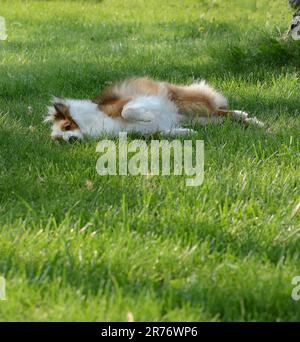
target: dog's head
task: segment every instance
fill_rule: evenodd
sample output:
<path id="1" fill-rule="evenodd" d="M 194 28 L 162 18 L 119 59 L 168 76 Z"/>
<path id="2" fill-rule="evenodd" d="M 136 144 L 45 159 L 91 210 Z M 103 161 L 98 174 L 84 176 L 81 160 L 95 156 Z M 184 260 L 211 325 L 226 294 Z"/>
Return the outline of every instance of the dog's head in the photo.
<path id="1" fill-rule="evenodd" d="M 83 134 L 79 126 L 76 122 L 72 116 L 71 110 L 67 103 L 63 100 L 62 100 L 56 98 L 52 100 L 52 105 L 48 107 L 48 114 L 44 121 L 52 123 L 51 139 L 56 140 L 63 140 L 68 142 L 76 140 L 80 140 L 83 139 Z"/>

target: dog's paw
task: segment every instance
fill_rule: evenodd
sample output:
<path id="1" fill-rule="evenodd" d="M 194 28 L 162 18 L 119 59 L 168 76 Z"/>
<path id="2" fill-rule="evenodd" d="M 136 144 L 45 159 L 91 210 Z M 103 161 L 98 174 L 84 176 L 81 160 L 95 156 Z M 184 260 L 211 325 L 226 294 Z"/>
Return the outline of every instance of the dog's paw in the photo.
<path id="1" fill-rule="evenodd" d="M 138 107 L 140 108 L 128 107 L 125 106 L 122 111 L 121 115 L 125 120 L 130 121 L 136 121 L 149 122 L 153 121 L 154 117 L 155 116 L 144 108 Z"/>
<path id="2" fill-rule="evenodd" d="M 233 110 L 232 113 L 233 120 L 234 119 L 238 121 L 245 121 L 248 117 L 248 113 L 245 112 L 240 110 Z"/>
<path id="3" fill-rule="evenodd" d="M 240 110 L 233 110 L 232 112 L 232 116 L 234 120 L 239 121 L 247 125 L 252 125 L 260 127 L 264 127 L 264 123 L 260 121 L 255 117 L 249 117 L 248 113 L 245 112 Z"/>
<path id="4" fill-rule="evenodd" d="M 255 117 L 251 118 L 246 118 L 244 121 L 246 124 L 253 125 L 260 127 L 264 127 L 265 125 L 264 123 L 260 121 Z"/>

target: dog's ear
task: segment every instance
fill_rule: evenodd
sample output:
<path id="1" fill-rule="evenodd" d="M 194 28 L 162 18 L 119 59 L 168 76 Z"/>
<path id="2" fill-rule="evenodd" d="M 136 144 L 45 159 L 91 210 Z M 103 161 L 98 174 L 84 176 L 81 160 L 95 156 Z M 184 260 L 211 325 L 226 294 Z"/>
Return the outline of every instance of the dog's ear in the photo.
<path id="1" fill-rule="evenodd" d="M 68 107 L 64 104 L 59 102 L 55 102 L 53 105 L 56 111 L 55 115 L 55 119 L 65 119 L 69 114 Z"/>
<path id="2" fill-rule="evenodd" d="M 54 103 L 53 105 L 57 113 L 64 116 L 64 114 L 65 116 L 68 110 L 67 106 L 62 103 Z"/>

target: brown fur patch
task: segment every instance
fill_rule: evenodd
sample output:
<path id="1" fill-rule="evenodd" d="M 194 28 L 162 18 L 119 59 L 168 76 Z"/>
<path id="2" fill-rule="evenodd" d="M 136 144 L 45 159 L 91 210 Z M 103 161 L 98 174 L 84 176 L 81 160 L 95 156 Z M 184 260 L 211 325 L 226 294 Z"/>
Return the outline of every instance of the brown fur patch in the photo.
<path id="1" fill-rule="evenodd" d="M 54 115 L 54 121 L 60 122 L 59 123 L 60 127 L 62 131 L 73 130 L 77 129 L 79 127 L 72 117 L 68 107 L 64 104 L 60 103 L 54 103 L 53 105 L 56 111 Z"/>
<path id="2" fill-rule="evenodd" d="M 161 88 L 160 87 L 160 83 L 146 77 L 142 77 L 144 78 L 137 78 L 129 79 L 127 82 L 127 86 L 136 92 L 140 94 L 147 95 L 154 95 L 158 94 Z"/>
<path id="3" fill-rule="evenodd" d="M 127 80 L 119 82 L 105 89 L 97 98 L 92 101 L 98 105 L 99 109 L 105 113 L 110 116 L 115 117 L 121 116 L 122 111 L 125 104 L 129 102 L 134 96 L 139 95 L 145 95 L 158 94 L 160 89 L 159 83 L 155 81 L 148 78 L 132 78 Z"/>
<path id="4" fill-rule="evenodd" d="M 123 97 L 125 98 L 119 97 L 121 98 L 115 97 L 110 97 L 112 98 L 107 98 L 103 99 L 101 103 L 98 103 L 98 108 L 109 116 L 114 117 L 120 117 L 124 106 L 127 103 L 132 99 Z"/>
<path id="5" fill-rule="evenodd" d="M 77 123 L 72 119 L 71 120 L 68 118 L 64 118 L 66 119 L 60 120 L 59 124 L 62 131 L 73 130 L 77 129 L 78 127 Z"/>
<path id="6" fill-rule="evenodd" d="M 225 109 L 218 109 L 215 113 L 216 115 L 221 116 L 227 117 L 228 116 L 232 115 L 232 111 Z"/>
<path id="7" fill-rule="evenodd" d="M 169 84 L 168 89 L 169 98 L 176 103 L 180 110 L 182 114 L 189 115 L 198 113 L 200 117 L 201 116 L 207 116 L 215 111 L 215 107 L 210 98 L 200 91 L 195 89 L 189 89 L 188 87 L 180 86 Z"/>
<path id="8" fill-rule="evenodd" d="M 122 81 L 107 88 L 93 101 L 98 104 L 99 109 L 108 115 L 114 117 L 121 116 L 122 110 L 125 104 L 135 97 L 142 95 L 155 95 L 166 92 L 171 100 L 178 106 L 181 113 L 185 115 L 208 116 L 216 113 L 217 108 L 214 102 L 214 94 L 210 91 L 203 89 L 198 89 L 194 87 L 176 85 L 165 82 L 158 82 L 149 78 L 144 77 L 142 78 L 133 78 Z"/>

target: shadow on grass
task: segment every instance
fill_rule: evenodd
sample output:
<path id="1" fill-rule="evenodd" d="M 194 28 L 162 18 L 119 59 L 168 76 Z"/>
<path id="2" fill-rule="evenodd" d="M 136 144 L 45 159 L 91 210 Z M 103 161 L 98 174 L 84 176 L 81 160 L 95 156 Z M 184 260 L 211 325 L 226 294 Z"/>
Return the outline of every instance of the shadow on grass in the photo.
<path id="1" fill-rule="evenodd" d="M 12 41 L 4 47 L 11 53 L 27 53 L 33 51 L 52 56 L 55 49 L 56 60 L 36 61 L 30 65 L 13 65 L 3 68 L 2 80 L 0 86 L 3 99 L 7 101 L 13 101 L 17 97 L 25 100 L 35 96 L 50 96 L 54 94 L 61 96 L 78 96 L 87 95 L 92 98 L 103 88 L 108 81 L 113 81 L 132 76 L 149 75 L 162 80 L 178 80 L 182 82 L 191 78 L 203 78 L 246 77 L 249 82 L 278 76 L 279 72 L 288 68 L 298 68 L 300 64 L 300 44 L 281 42 L 267 34 L 261 33 L 255 38 L 250 38 L 246 43 L 241 40 L 243 34 L 237 24 L 223 22 L 213 23 L 202 20 L 187 23 L 165 22 L 159 22 L 148 27 L 149 32 L 138 23 L 117 24 L 105 23 L 94 24 L 90 26 L 82 22 L 71 21 L 69 17 L 67 21 L 52 21 L 40 23 L 45 31 L 39 33 L 36 37 L 36 41 Z M 198 63 L 192 63 L 181 55 L 181 49 L 190 50 L 190 58 L 209 57 L 209 62 L 203 62 L 200 58 Z M 100 56 L 97 62 L 81 61 L 84 51 L 93 51 Z M 159 46 L 156 47 L 162 55 L 159 63 L 155 62 L 155 45 L 160 42 L 166 43 L 166 51 L 162 53 Z M 139 54 L 134 54 L 134 45 L 146 44 Z M 65 51 L 76 51 L 75 56 L 69 55 L 66 59 L 59 49 Z M 210 41 L 210 47 L 202 49 L 202 41 Z M 237 43 L 226 42 L 227 35 L 232 41 L 232 35 Z M 120 44 L 119 50 L 115 51 L 111 44 Z M 193 47 L 194 43 L 199 45 L 199 51 Z M 49 26 L 54 28 L 49 34 Z M 130 39 L 137 37 L 136 43 Z M 169 58 L 171 52 L 175 58 Z M 175 47 L 179 43 L 179 50 Z M 64 32 L 63 38 L 59 35 Z M 147 51 L 147 46 L 152 47 Z M 80 52 L 76 50 L 80 46 Z"/>
<path id="2" fill-rule="evenodd" d="M 300 68 L 300 43 L 293 41 L 284 41 L 266 34 L 262 34 L 256 39 L 248 42 L 248 44 L 230 44 L 227 46 L 220 49 L 215 49 L 214 54 L 216 67 L 222 64 L 225 69 L 234 75 L 246 75 L 251 72 L 257 72 L 261 69 L 265 72 L 276 75 L 284 68 Z"/>

